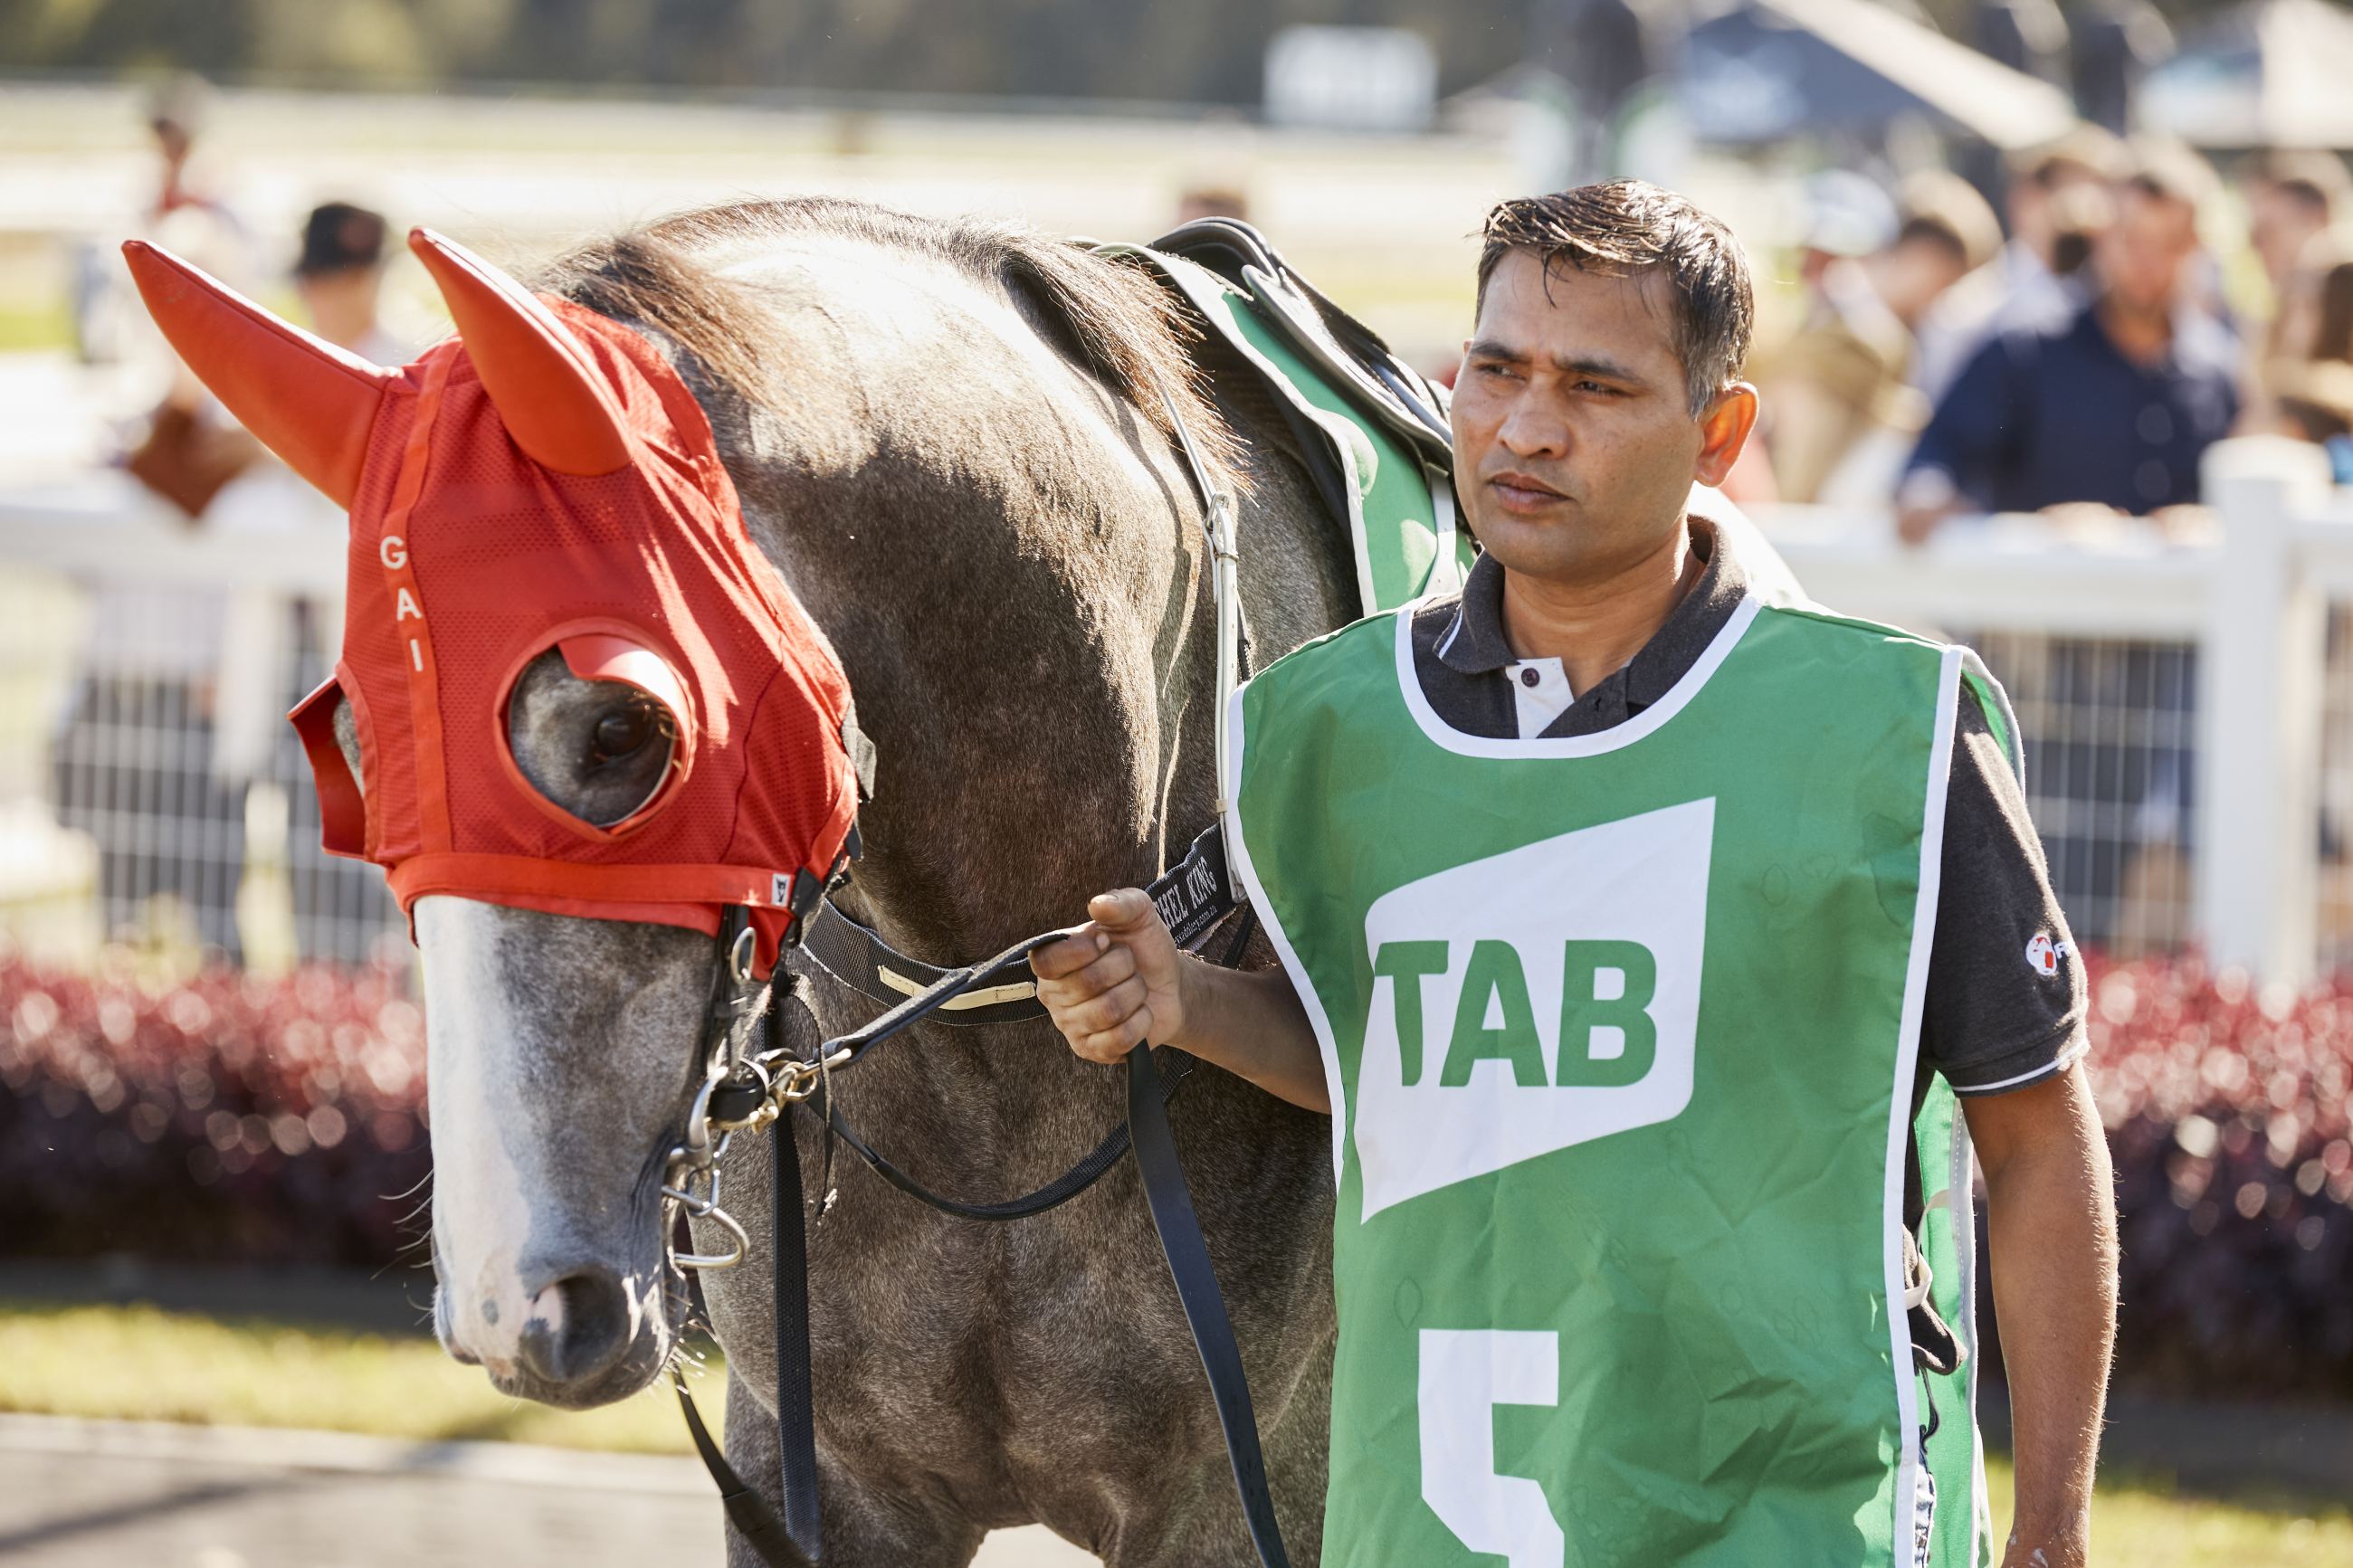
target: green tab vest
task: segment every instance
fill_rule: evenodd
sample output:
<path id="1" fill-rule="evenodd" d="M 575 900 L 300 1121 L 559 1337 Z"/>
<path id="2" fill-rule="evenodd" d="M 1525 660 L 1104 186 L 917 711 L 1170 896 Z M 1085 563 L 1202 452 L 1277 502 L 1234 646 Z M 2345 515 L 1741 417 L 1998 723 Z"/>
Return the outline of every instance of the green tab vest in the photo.
<path id="1" fill-rule="evenodd" d="M 1318 1029 L 1335 1110 L 1335 1282 L 1339 1311 L 1324 1560 L 1332 1568 L 1977 1565 L 1990 1561 L 1968 1380 L 1915 1374 L 1905 1312 L 1901 1229 L 1908 1132 L 1917 1134 L 1930 1211 L 1921 1240 L 1945 1314 L 1970 1350 L 1968 1149 L 1941 1081 L 1910 1117 L 1961 655 L 1892 631 L 1750 600 L 1668 698 L 1610 731 L 1572 739 L 1489 742 L 1449 730 L 1429 710 L 1412 670 L 1409 611 L 1361 621 L 1275 664 L 1238 694 L 1230 842 L 1237 868 Z"/>

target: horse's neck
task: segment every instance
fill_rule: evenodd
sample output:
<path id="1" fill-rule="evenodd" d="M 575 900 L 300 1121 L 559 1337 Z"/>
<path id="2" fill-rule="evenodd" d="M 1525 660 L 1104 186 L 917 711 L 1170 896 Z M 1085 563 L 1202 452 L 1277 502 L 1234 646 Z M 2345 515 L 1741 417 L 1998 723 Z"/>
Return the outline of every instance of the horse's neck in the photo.
<path id="1" fill-rule="evenodd" d="M 912 954 L 941 965 L 975 960 L 1030 931 L 1081 919 L 1086 896 L 1104 888 L 1149 879 L 1209 821 L 1214 807 L 1217 619 L 1211 559 L 1188 472 L 1175 449 L 1145 451 L 1160 474 L 1159 497 L 1140 505 L 1106 485 L 1103 514 L 1132 532 L 1099 558 L 1148 560 L 1167 566 L 1166 599 L 1139 605 L 1130 584 L 1060 573 L 1066 598 L 1039 597 L 1037 572 L 921 549 L 893 560 L 888 583 L 855 581 L 859 557 L 796 561 L 772 527 L 763 541 L 841 650 L 862 725 L 879 746 L 877 797 L 860 823 L 868 857 L 840 902 Z M 1353 589 L 1345 541 L 1324 512 L 1277 411 L 1246 391 L 1219 400 L 1244 453 L 1239 531 L 1243 549 L 1240 608 L 1256 667 L 1347 618 Z M 940 623 L 979 604 L 989 615 L 958 628 Z M 1151 690 L 1134 689 L 1136 668 L 1149 660 Z M 1105 454 L 1107 472 L 1134 455 Z"/>

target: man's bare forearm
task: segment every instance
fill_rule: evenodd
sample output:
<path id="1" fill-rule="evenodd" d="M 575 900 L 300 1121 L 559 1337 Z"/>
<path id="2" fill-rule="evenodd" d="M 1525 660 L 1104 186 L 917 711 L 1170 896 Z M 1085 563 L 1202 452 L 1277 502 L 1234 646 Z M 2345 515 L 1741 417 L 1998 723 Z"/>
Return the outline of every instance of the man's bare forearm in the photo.
<path id="1" fill-rule="evenodd" d="M 1275 1096 L 1305 1108 L 1328 1114 L 1331 1108 L 1320 1048 L 1303 1009 L 1283 970 L 1244 972 L 1227 969 L 1188 958 L 1183 960 L 1184 1026 L 1181 1037 L 1168 1042 L 1249 1080 Z"/>
<path id="2" fill-rule="evenodd" d="M 2058 1079 L 2010 1095 L 1968 1102 L 1969 1124 L 1985 1170 L 1989 1196 L 1989 1265 L 2003 1356 L 2009 1376 L 2016 1476 L 2014 1525 L 2007 1562 L 2023 1568 L 2073 1568 L 2087 1561 L 2089 1511 L 2113 1340 L 2116 1295 L 2116 1248 L 2112 1173 L 2106 1144 L 2080 1068 Z"/>

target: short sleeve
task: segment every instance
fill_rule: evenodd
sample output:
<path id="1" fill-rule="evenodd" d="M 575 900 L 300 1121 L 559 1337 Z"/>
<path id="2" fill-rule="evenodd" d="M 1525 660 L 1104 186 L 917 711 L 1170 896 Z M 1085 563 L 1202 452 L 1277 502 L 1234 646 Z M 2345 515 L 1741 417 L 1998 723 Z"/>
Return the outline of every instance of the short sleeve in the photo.
<path id="1" fill-rule="evenodd" d="M 1924 1007 L 1921 1058 L 1963 1096 L 1992 1094 L 2022 1088 L 2062 1071 L 2083 1053 L 2086 989 L 2081 960 L 2055 897 L 2019 779 L 1972 687 L 1965 681 L 1958 708 L 1947 802 L 1939 889 Z"/>

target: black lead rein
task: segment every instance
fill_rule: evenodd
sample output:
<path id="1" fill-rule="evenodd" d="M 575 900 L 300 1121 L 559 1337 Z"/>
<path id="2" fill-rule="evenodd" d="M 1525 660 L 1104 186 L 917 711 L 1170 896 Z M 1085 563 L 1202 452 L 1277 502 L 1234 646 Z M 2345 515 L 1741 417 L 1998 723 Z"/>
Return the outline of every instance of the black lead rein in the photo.
<path id="1" fill-rule="evenodd" d="M 770 1060 L 796 1067 L 800 1081 L 816 1075 L 823 1122 L 891 1184 L 947 1214 L 972 1220 L 1002 1222 L 1043 1213 L 1088 1189 L 1133 1148 L 1150 1211 L 1217 1407 L 1240 1500 L 1262 1568 L 1289 1568 L 1264 1470 L 1254 1415 L 1239 1350 L 1177 1156 L 1165 1106 L 1195 1063 L 1171 1048 L 1172 1072 L 1164 1081 L 1149 1044 L 1138 1045 L 1125 1059 L 1128 1119 L 1060 1177 L 1024 1197 L 997 1203 L 969 1203 L 932 1193 L 875 1150 L 843 1118 L 817 1064 L 844 1071 L 876 1047 L 972 990 L 1010 984 L 1027 973 L 1031 952 L 1071 933 L 1055 930 L 1032 936 L 985 963 L 953 971 L 854 1031 L 824 1042 L 812 1063 L 793 1062 L 782 1047 L 781 1007 L 769 1007 Z M 796 1099 L 779 1103 L 775 1142 L 773 1200 L 776 1398 L 785 1511 L 782 1521 L 729 1463 L 700 1418 L 683 1382 L 676 1384 L 692 1440 L 719 1489 L 729 1521 L 772 1568 L 797 1568 L 823 1561 L 813 1410 L 805 1204 L 797 1150 Z M 1197 949 L 1234 908 L 1221 829 L 1214 826 L 1196 839 L 1184 858 L 1146 889 L 1180 946 Z M 776 1096 L 766 1075 L 728 1079 L 711 1091 L 708 1114 L 713 1125 L 752 1125 Z M 1237 963 L 1251 929 L 1248 910 L 1223 961 Z"/>

